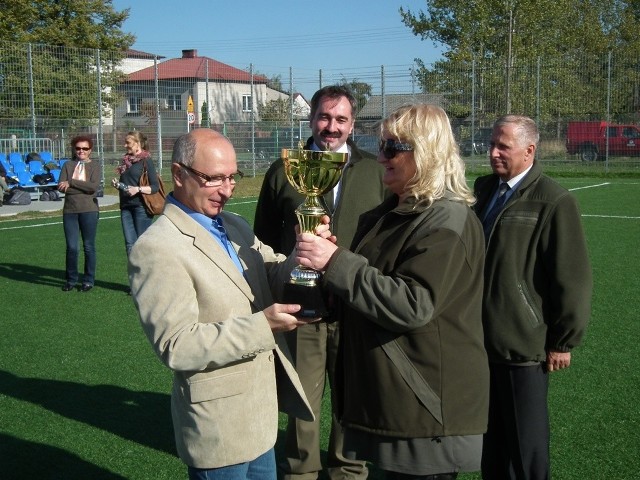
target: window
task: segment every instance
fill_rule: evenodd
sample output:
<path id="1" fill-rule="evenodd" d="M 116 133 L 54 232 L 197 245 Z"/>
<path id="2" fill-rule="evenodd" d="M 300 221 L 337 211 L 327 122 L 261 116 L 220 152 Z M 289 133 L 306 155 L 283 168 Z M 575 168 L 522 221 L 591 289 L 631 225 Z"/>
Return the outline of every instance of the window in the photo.
<path id="1" fill-rule="evenodd" d="M 130 97 L 128 100 L 128 113 L 139 113 L 141 108 L 142 100 L 141 98 L 137 97 Z"/>
<path id="2" fill-rule="evenodd" d="M 182 110 L 181 95 L 168 95 L 167 103 L 167 107 L 169 110 L 173 110 L 177 111 Z"/>
<path id="3" fill-rule="evenodd" d="M 245 112 L 251 112 L 252 110 L 252 99 L 251 95 L 243 95 L 242 98 L 242 111 Z"/>

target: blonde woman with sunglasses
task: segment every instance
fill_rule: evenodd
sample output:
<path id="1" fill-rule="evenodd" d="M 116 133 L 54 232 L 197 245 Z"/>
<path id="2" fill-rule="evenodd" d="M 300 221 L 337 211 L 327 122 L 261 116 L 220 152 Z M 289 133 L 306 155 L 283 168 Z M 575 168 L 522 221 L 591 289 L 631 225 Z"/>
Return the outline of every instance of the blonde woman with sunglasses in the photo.
<path id="1" fill-rule="evenodd" d="M 384 168 L 383 183 L 394 195 L 379 206 L 362 215 L 350 251 L 318 236 L 304 233 L 298 236 L 296 260 L 304 265 L 324 272 L 322 287 L 336 300 L 342 326 L 340 364 L 336 367 L 337 393 L 342 405 L 341 422 L 344 427 L 344 453 L 346 457 L 369 461 L 385 472 L 387 479 L 454 479 L 459 472 L 479 470 L 483 433 L 486 427 L 488 408 L 488 367 L 481 320 L 484 248 L 483 228 L 471 208 L 474 198 L 466 184 L 464 169 L 447 115 L 441 108 L 431 105 L 411 105 L 400 108 L 382 122 L 378 161 Z"/>

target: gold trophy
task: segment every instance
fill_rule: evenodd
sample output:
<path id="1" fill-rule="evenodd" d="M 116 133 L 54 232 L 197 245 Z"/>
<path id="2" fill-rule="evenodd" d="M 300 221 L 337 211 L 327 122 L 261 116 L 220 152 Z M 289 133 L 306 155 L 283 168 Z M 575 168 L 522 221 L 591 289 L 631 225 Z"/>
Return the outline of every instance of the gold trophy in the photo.
<path id="1" fill-rule="evenodd" d="M 348 159 L 348 154 L 328 151 L 318 151 L 306 150 L 300 145 L 298 149 L 283 149 L 281 153 L 288 181 L 298 192 L 306 197 L 304 202 L 296 208 L 295 212 L 297 217 L 301 232 L 314 233 L 316 227 L 321 224 L 321 217 L 329 214 L 319 201 L 319 197 L 332 190 L 339 181 L 342 171 Z M 323 297 L 319 284 L 322 274 L 312 269 L 299 265 L 291 271 L 290 279 L 284 286 L 284 302 L 299 304 L 303 307 L 296 315 L 302 317 L 320 317 L 327 316 L 329 312 Z"/>

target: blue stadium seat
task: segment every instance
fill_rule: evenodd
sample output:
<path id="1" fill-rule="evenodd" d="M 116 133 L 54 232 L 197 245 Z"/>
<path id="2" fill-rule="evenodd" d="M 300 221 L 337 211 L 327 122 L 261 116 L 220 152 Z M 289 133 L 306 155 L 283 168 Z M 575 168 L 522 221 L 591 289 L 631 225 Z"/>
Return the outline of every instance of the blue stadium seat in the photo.
<path id="1" fill-rule="evenodd" d="M 19 185 L 23 187 L 32 187 L 39 186 L 39 184 L 35 182 L 33 182 L 32 177 L 32 175 L 27 171 L 19 171 L 21 172 L 17 172 L 18 182 L 19 180 Z"/>
<path id="2" fill-rule="evenodd" d="M 18 152 L 10 152 L 9 157 L 9 161 L 12 165 L 16 163 L 24 162 L 24 160 L 22 154 Z"/>
<path id="3" fill-rule="evenodd" d="M 28 163 L 29 172 L 33 175 L 42 173 L 46 173 L 43 163 L 39 161 L 38 161 L 33 160 Z"/>
<path id="4" fill-rule="evenodd" d="M 17 175 L 18 173 L 23 171 L 27 171 L 27 166 L 24 162 L 20 161 L 15 161 L 17 162 L 12 162 L 13 172 Z"/>
<path id="5" fill-rule="evenodd" d="M 52 153 L 49 151 L 40 151 L 39 154 L 44 164 L 46 164 L 54 161 Z"/>
<path id="6" fill-rule="evenodd" d="M 51 170 L 50 171 L 50 172 L 53 176 L 56 183 L 60 182 L 59 181 L 61 170 L 55 169 Z"/>

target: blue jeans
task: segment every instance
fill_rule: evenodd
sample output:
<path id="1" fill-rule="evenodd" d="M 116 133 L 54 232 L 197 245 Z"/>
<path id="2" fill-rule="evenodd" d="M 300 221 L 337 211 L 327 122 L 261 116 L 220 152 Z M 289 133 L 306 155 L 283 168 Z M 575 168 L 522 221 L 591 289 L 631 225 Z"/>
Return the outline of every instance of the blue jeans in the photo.
<path id="1" fill-rule="evenodd" d="M 138 207 L 124 208 L 121 211 L 121 221 L 125 242 L 126 252 L 128 257 L 134 243 L 143 232 L 152 224 L 153 216 L 147 214 L 146 209 L 142 206 L 136 206 Z"/>
<path id="2" fill-rule="evenodd" d="M 254 460 L 245 463 L 212 469 L 199 469 L 192 467 L 188 467 L 189 480 L 276 480 L 276 466 L 274 449 L 272 448 Z"/>
<path id="3" fill-rule="evenodd" d="M 99 216 L 99 212 L 86 212 L 82 213 L 69 213 L 63 214 L 63 224 L 66 242 L 66 282 L 74 286 L 78 282 L 79 232 L 82 238 L 84 253 L 84 275 L 82 281 L 83 284 L 94 285 L 95 280 L 96 262 L 96 256 L 95 241 Z"/>

